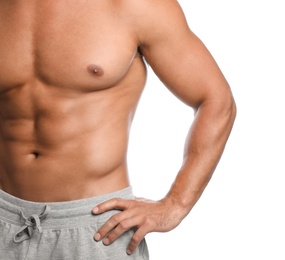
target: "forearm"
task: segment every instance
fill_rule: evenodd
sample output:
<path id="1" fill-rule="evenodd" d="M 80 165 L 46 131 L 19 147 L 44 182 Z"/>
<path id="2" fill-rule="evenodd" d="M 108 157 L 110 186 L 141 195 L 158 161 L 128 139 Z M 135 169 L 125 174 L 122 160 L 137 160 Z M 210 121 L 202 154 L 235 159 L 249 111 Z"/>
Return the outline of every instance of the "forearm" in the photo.
<path id="1" fill-rule="evenodd" d="M 220 158 L 232 127 L 235 116 L 235 106 L 233 101 L 229 101 L 229 106 L 221 104 L 220 101 L 216 104 L 212 104 L 208 101 L 199 107 L 196 114 L 195 119 L 189 132 L 186 144 L 184 163 L 180 171 L 169 192 L 165 198 L 159 201 L 151 201 L 143 199 L 126 200 L 117 198 L 104 202 L 93 209 L 93 214 L 100 214 L 112 209 L 121 209 L 122 211 L 111 218 L 99 229 L 95 235 L 95 240 L 100 241 L 103 237 L 103 243 L 107 245 L 111 243 L 127 230 L 135 227 L 136 230 L 128 247 L 127 253 L 130 254 L 134 251 L 146 234 L 154 231 L 161 232 L 169 231 L 176 227 L 189 212 L 200 197 L 210 178 Z"/>
<path id="2" fill-rule="evenodd" d="M 185 146 L 184 160 L 181 168 L 166 198 L 168 200 L 178 209 L 181 216 L 181 220 L 188 214 L 200 197 L 211 178 L 212 175 L 219 161 L 232 128 L 235 117 L 236 110 L 234 101 L 231 98 L 227 105 L 223 107 L 220 105 L 214 106 L 216 105 L 210 103 L 200 106 L 196 114 L 188 135 Z"/>

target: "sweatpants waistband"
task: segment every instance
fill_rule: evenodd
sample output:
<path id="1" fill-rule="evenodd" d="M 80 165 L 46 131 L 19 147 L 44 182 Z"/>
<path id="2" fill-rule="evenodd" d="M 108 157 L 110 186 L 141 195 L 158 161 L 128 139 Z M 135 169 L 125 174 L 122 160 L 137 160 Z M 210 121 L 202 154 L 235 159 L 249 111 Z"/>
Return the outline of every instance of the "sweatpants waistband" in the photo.
<path id="1" fill-rule="evenodd" d="M 90 198 L 70 201 L 62 202 L 32 202 L 15 197 L 1 190 L 0 191 L 0 219 L 7 223 L 22 226 L 23 224 L 23 218 L 28 222 L 37 219 L 44 218 L 44 221 L 41 221 L 41 229 L 58 229 L 83 226 L 93 224 L 99 225 L 99 224 L 104 222 L 110 217 L 115 214 L 119 210 L 113 210 L 97 215 L 92 214 L 92 209 L 97 205 L 105 201 L 114 198 L 131 199 L 135 198 L 132 192 L 132 188 L 131 186 L 124 189 L 114 192 Z"/>

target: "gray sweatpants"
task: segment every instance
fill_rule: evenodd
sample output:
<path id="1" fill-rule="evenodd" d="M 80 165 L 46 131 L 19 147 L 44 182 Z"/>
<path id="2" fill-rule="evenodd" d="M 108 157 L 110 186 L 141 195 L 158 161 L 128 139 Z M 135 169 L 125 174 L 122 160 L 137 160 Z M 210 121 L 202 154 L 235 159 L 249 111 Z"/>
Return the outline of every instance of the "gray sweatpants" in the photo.
<path id="1" fill-rule="evenodd" d="M 145 240 L 142 241 L 136 251 L 130 256 L 126 254 L 126 249 L 134 232 L 131 229 L 110 245 L 106 246 L 101 242 L 96 242 L 93 238 L 95 233 L 110 217 L 119 211 L 113 210 L 100 215 L 93 215 L 91 212 L 93 207 L 102 202 L 111 198 L 117 197 L 127 199 L 133 198 L 132 190 L 130 186 L 128 188 L 115 192 L 96 197 L 86 199 L 64 202 L 40 203 L 22 200 L 0 190 L 0 260 L 63 260 L 103 260 L 107 259 L 118 260 L 148 260 L 148 250 Z"/>

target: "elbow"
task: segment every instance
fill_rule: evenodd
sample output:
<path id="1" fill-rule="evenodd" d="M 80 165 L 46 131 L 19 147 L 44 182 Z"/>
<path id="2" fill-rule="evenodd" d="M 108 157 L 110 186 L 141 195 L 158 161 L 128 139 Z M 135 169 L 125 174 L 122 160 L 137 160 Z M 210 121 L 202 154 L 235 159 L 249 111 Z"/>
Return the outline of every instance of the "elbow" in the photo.
<path id="1" fill-rule="evenodd" d="M 212 120 L 213 124 L 216 124 L 217 128 L 216 127 L 217 140 L 221 140 L 224 145 L 223 144 L 223 148 L 225 144 L 225 140 L 227 140 L 233 128 L 237 113 L 237 108 L 235 100 L 233 96 L 229 94 L 229 96 L 220 100 L 219 104 L 216 103 L 215 109 L 214 107 L 212 107 L 213 111 L 213 116 Z"/>
<path id="2" fill-rule="evenodd" d="M 228 137 L 229 136 L 234 124 L 236 118 L 237 112 L 237 108 L 235 100 L 233 96 L 229 94 L 229 96 L 221 100 L 219 104 L 215 105 L 217 109 L 214 117 L 217 123 L 218 122 L 219 122 L 222 129 L 222 136 L 224 135 Z"/>
<path id="3" fill-rule="evenodd" d="M 206 109 L 209 113 L 209 115 L 211 115 L 216 119 L 220 118 L 233 123 L 235 120 L 237 112 L 237 108 L 235 100 L 231 92 L 229 91 L 226 93 L 221 93 L 217 95 L 210 96 L 202 102 L 197 107 L 195 110 L 195 113 L 199 113 L 200 110 L 206 108 Z"/>
<path id="4" fill-rule="evenodd" d="M 233 96 L 231 94 L 228 98 L 228 102 L 227 100 L 225 108 L 226 109 L 226 113 L 228 117 L 230 124 L 231 125 L 233 125 L 234 122 L 237 114 L 237 108 L 235 100 Z"/>
<path id="5" fill-rule="evenodd" d="M 235 100 L 231 92 L 229 90 L 229 92 L 225 94 L 224 92 L 219 98 L 215 97 L 210 101 L 209 99 L 209 102 L 205 102 L 206 107 L 208 107 L 207 111 L 209 111 L 209 114 L 215 122 L 218 122 L 225 127 L 231 129 L 234 123 L 237 113 L 237 108 Z"/>

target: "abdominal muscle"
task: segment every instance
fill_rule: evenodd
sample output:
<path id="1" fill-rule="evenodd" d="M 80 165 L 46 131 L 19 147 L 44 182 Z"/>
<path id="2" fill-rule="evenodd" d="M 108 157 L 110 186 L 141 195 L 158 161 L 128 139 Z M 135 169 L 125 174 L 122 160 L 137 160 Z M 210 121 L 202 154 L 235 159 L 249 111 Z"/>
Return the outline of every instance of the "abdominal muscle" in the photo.
<path id="1" fill-rule="evenodd" d="M 1 149 L 1 161 L 2 189 L 15 196 L 24 199 L 34 201 L 65 201 L 85 198 L 99 195 L 121 189 L 128 186 L 126 161 L 125 157 L 126 151 L 126 137 L 118 141 L 116 137 L 111 138 L 101 133 L 93 132 L 95 133 L 80 133 L 68 140 L 51 145 L 39 145 L 35 143 L 22 142 L 19 140 L 12 143 L 7 142 L 2 146 L 7 149 Z M 53 134 L 57 134 L 56 129 Z"/>
<path id="2" fill-rule="evenodd" d="M 142 90 L 142 84 L 137 88 L 133 86 L 119 85 L 108 89 L 87 93 L 51 87 L 38 83 L 25 85 L 0 96 L 0 123 L 0 188 L 6 192 L 23 199 L 37 202 L 66 201 L 80 199 L 96 196 L 125 188 L 129 185 L 126 158 L 129 129 L 138 100 Z M 36 85 L 38 91 L 34 91 Z"/>

